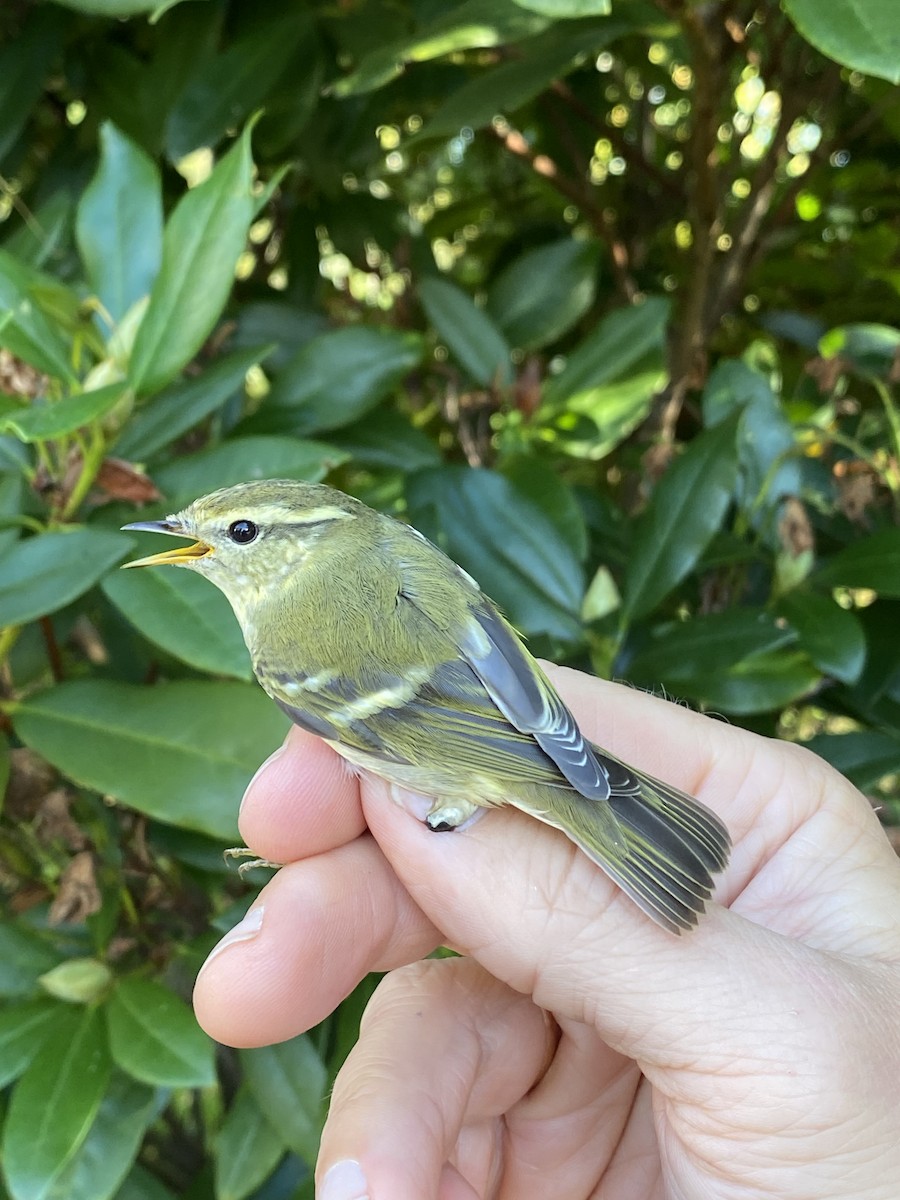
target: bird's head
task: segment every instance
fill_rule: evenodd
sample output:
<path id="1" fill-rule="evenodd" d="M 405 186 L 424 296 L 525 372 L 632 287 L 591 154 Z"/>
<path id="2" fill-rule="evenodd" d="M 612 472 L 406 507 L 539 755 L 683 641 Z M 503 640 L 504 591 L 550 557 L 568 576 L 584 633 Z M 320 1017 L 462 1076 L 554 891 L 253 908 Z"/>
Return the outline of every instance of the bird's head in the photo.
<path id="1" fill-rule="evenodd" d="M 156 532 L 194 540 L 193 544 L 177 547 L 125 564 L 129 567 L 172 565 L 187 567 L 207 577 L 226 594 L 239 616 L 255 606 L 274 584 L 301 565 L 316 545 L 368 511 L 362 503 L 328 486 L 288 480 L 267 480 L 236 485 L 201 497 L 179 512 L 157 521 L 136 522 L 123 527 L 128 530 Z"/>

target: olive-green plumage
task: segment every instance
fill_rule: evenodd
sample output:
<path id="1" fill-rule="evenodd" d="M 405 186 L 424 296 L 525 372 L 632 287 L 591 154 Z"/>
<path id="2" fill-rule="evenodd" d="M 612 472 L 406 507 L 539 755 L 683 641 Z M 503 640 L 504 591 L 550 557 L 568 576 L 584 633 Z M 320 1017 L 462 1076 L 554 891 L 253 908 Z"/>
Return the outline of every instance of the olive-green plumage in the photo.
<path id="1" fill-rule="evenodd" d="M 450 829 L 464 822 L 478 807 L 510 804 L 563 831 L 657 922 L 676 933 L 695 924 L 712 887 L 712 877 L 727 861 L 730 840 L 720 820 L 694 799 L 630 767 L 583 738 L 574 719 L 512 628 L 470 577 L 416 531 L 331 488 L 314 484 L 276 480 L 237 485 L 206 496 L 165 520 L 129 526 L 195 538 L 197 542 L 129 565 L 178 564 L 205 575 L 227 595 L 242 628 L 260 684 L 296 724 L 324 738 L 350 762 L 436 799 L 427 821 L 433 829 Z"/>

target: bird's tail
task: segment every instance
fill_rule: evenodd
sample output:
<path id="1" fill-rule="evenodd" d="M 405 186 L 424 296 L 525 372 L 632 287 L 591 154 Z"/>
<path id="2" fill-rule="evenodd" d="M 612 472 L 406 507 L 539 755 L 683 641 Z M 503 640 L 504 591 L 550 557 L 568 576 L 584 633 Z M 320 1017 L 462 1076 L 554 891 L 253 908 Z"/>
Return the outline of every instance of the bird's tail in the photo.
<path id="1" fill-rule="evenodd" d="M 628 894 L 641 909 L 663 927 L 677 934 L 696 925 L 713 888 L 713 876 L 727 865 L 731 840 L 721 820 L 700 802 L 675 788 L 624 764 L 596 746 L 594 751 L 609 773 L 611 795 L 607 801 L 589 800 L 568 789 L 557 789 L 545 812 L 532 809 L 534 815 L 562 830 Z M 610 808 L 619 830 L 611 835 Z"/>

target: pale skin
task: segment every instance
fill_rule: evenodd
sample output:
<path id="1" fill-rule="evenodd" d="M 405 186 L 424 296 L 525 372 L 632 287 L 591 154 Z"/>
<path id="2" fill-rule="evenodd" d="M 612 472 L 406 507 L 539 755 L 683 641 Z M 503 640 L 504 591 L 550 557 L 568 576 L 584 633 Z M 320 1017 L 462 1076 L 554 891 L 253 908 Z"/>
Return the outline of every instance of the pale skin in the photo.
<path id="1" fill-rule="evenodd" d="M 897 1088 L 900 1077 L 900 866 L 865 797 L 819 759 L 632 690 L 559 669 L 551 676 L 585 732 L 614 753 L 698 796 L 725 819 L 735 843 L 732 862 L 697 930 L 678 938 L 656 927 L 560 834 L 513 810 L 493 811 L 465 830 L 435 835 L 392 801 L 386 783 L 354 777 L 331 749 L 297 728 L 251 783 L 241 812 L 240 831 L 255 854 L 290 864 L 277 873 L 251 908 L 250 922 L 224 939 L 198 979 L 194 1006 L 209 1034 L 230 1045 L 255 1046 L 289 1037 L 320 1022 L 368 971 L 390 971 L 369 1006 L 360 1039 L 337 1079 L 316 1172 L 320 1200 L 688 1200 L 892 1200 L 900 1187 Z M 467 958 L 420 962 L 442 942 Z"/>

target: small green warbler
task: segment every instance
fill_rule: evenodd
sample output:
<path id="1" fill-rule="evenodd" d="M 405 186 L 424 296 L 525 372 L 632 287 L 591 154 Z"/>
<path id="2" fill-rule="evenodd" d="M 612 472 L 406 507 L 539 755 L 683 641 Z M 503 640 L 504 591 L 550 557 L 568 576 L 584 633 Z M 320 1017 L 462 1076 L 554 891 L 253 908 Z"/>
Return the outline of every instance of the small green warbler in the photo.
<path id="1" fill-rule="evenodd" d="M 392 782 L 435 798 L 426 820 L 435 832 L 457 828 L 481 808 L 509 804 L 564 832 L 656 922 L 675 933 L 694 925 L 712 889 L 712 875 L 726 865 L 730 839 L 720 819 L 693 798 L 627 765 L 589 741 L 519 637 L 471 577 L 413 529 L 328 486 L 273 479 L 237 485 L 205 496 L 164 520 L 133 523 L 124 527 L 192 538 L 194 543 L 132 562 L 128 566 L 174 564 L 201 573 L 225 593 L 239 621 L 260 685 L 298 726 L 322 738 L 347 760 Z"/>

